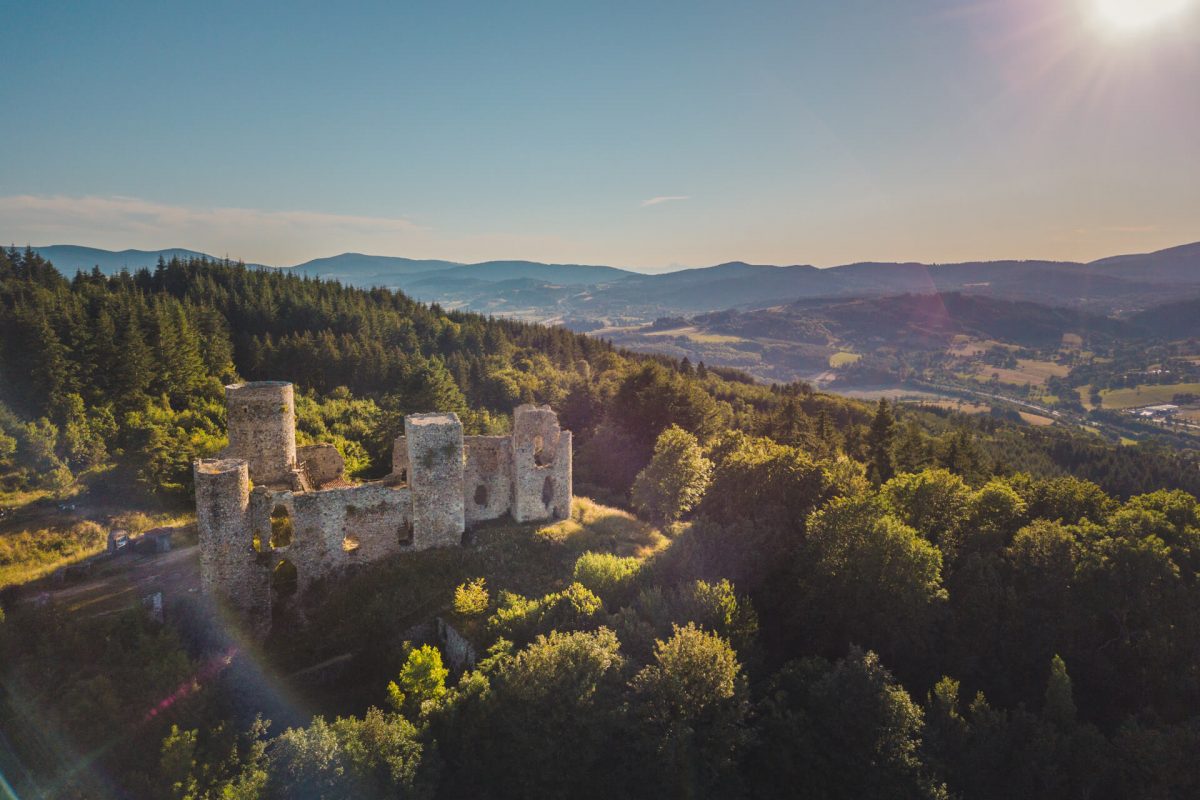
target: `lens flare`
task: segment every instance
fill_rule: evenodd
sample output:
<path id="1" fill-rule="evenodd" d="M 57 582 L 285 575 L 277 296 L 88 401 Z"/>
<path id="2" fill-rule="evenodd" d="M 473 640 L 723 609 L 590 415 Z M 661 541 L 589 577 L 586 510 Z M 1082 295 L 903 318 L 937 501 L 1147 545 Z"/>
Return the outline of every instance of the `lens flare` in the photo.
<path id="1" fill-rule="evenodd" d="M 1193 4 L 1193 0 L 1093 0 L 1093 11 L 1097 21 L 1110 31 L 1117 33 L 1132 33 L 1149 29 L 1164 23 L 1180 14 Z"/>

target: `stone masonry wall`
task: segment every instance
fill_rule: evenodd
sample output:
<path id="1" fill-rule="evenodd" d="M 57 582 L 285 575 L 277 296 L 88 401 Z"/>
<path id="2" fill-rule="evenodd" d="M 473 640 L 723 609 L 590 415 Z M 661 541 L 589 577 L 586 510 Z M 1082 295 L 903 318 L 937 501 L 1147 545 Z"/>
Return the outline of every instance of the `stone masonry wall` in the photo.
<path id="1" fill-rule="evenodd" d="M 248 462 L 251 478 L 255 483 L 290 485 L 294 480 L 296 461 L 294 395 L 291 383 L 273 381 L 261 381 L 226 386 L 227 417 L 229 445 L 223 454 L 226 458 L 242 459 Z"/>
<path id="2" fill-rule="evenodd" d="M 328 483 L 343 480 L 345 464 L 344 458 L 333 444 L 322 443 L 297 447 L 297 463 L 303 467 L 303 472 L 313 488 L 318 488 Z"/>
<path id="3" fill-rule="evenodd" d="M 466 454 L 463 472 L 463 493 L 465 520 L 468 527 L 476 522 L 497 519 L 510 512 L 512 505 L 513 482 L 512 477 L 512 450 L 510 436 L 471 436 L 464 439 Z"/>
<path id="4" fill-rule="evenodd" d="M 463 436 L 462 424 L 454 413 L 412 414 L 405 418 L 405 435 L 395 440 L 392 474 L 383 480 L 348 486 L 343 475 L 344 461 L 332 444 L 295 447 L 293 392 L 290 383 L 262 382 L 227 386 L 230 445 L 222 457 L 194 463 L 203 588 L 248 615 L 259 632 L 269 629 L 272 605 L 283 597 L 271 587 L 289 586 L 292 567 L 298 594 L 321 577 L 407 551 L 460 544 L 466 527 L 510 514 L 519 523 L 569 517 L 572 488 L 571 432 L 562 430 L 550 407 L 521 406 L 514 411 L 513 436 Z"/>
<path id="5" fill-rule="evenodd" d="M 222 459 L 198 460 L 194 466 L 200 560 L 201 584 L 204 590 L 221 598 L 254 620 L 269 619 L 270 598 L 269 589 L 269 573 L 255 551 L 250 520 L 250 484 L 248 466 L 244 460 Z"/>
<path id="6" fill-rule="evenodd" d="M 441 546 L 460 544 L 465 527 L 463 488 L 463 437 L 461 423 L 455 413 L 411 414 L 405 418 L 405 435 L 409 456 L 408 484 L 411 489 L 413 502 L 412 519 L 422 547 Z"/>
<path id="7" fill-rule="evenodd" d="M 573 488 L 571 431 L 561 431 L 556 415 L 548 406 L 540 407 L 524 405 L 515 409 L 512 441 L 514 497 L 512 516 L 518 522 L 566 519 L 569 515 Z"/>

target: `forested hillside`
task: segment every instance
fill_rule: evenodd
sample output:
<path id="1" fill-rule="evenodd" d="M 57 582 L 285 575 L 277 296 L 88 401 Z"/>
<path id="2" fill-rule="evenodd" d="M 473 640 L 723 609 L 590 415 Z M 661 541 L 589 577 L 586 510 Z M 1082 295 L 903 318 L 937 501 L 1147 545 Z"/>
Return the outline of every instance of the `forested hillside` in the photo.
<path id="1" fill-rule="evenodd" d="M 977 419 L 854 402 L 794 385 L 761 386 L 736 373 L 625 352 L 569 331 L 440 310 L 385 290 L 363 290 L 225 263 L 176 260 L 136 274 L 63 276 L 31 251 L 0 254 L 0 490 L 105 493 L 186 509 L 192 460 L 224 446 L 223 385 L 238 378 L 294 380 L 300 438 L 336 443 L 357 476 L 381 475 L 405 413 L 453 409 L 471 432 L 505 431 L 513 405 L 549 402 L 576 436 L 576 493 L 628 512 L 578 498 L 571 519 L 545 528 L 507 524 L 481 530 L 469 547 L 415 553 L 326 584 L 277 621 L 269 641 L 251 645 L 232 622 L 197 598 L 174 598 L 161 625 L 139 608 L 101 618 L 5 596 L 0 622 L 0 768 L 33 796 L 173 798 L 447 797 L 1180 798 L 1200 793 L 1200 512 L 1196 463 L 1166 449 L 1124 447 L 985 415 Z M 451 674 L 438 650 L 405 643 L 410 626 L 438 611 L 469 635 L 482 657 L 475 667 Z M 336 663 L 343 673 L 313 688 L 313 674 Z"/>

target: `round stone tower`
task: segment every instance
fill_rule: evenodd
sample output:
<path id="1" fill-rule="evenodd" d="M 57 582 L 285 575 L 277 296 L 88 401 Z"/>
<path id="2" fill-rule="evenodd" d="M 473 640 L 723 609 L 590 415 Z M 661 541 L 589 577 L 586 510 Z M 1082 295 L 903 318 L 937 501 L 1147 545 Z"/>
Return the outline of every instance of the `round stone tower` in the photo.
<path id="1" fill-rule="evenodd" d="M 250 480 L 247 462 L 239 459 L 203 459 L 195 462 L 194 469 L 201 584 L 206 593 L 223 598 L 234 607 L 246 613 L 258 626 L 269 619 L 269 577 L 256 552 L 250 518 Z"/>
<path id="2" fill-rule="evenodd" d="M 291 484 L 296 468 L 295 421 L 293 384 L 281 381 L 256 381 L 226 386 L 227 418 L 229 445 L 224 454 L 227 458 L 244 459 L 249 465 L 250 479 L 259 484 Z"/>

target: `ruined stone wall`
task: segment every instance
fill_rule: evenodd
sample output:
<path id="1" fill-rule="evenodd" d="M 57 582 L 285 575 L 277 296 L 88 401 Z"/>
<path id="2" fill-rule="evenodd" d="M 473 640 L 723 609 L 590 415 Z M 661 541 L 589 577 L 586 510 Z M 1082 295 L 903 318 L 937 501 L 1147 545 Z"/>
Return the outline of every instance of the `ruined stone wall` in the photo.
<path id="1" fill-rule="evenodd" d="M 408 479 L 409 461 L 409 454 L 406 439 L 403 435 L 394 439 L 392 461 L 392 470 L 391 477 L 394 482 L 403 483 L 407 483 Z"/>
<path id="2" fill-rule="evenodd" d="M 465 520 L 467 527 L 476 522 L 497 519 L 511 511 L 513 490 L 511 438 L 506 436 L 468 436 L 464 440 L 466 454 L 463 472 L 463 493 Z"/>
<path id="3" fill-rule="evenodd" d="M 514 494 L 512 516 L 518 522 L 565 519 L 569 516 L 573 485 L 571 432 L 561 430 L 555 413 L 547 406 L 522 405 L 515 410 L 512 441 Z"/>
<path id="4" fill-rule="evenodd" d="M 269 621 L 270 598 L 268 568 L 255 549 L 251 520 L 250 483 L 248 465 L 244 460 L 222 459 L 198 460 L 194 466 L 200 560 L 201 584 L 205 591 L 220 597 L 255 621 L 257 626 Z"/>
<path id="5" fill-rule="evenodd" d="M 291 526 L 291 542 L 285 545 L 269 547 L 273 565 L 285 560 L 295 568 L 298 589 L 301 594 L 313 580 L 333 574 L 351 565 L 372 562 L 409 549 L 420 549 L 414 540 L 411 518 L 412 499 L 409 490 L 392 488 L 376 482 L 366 484 L 307 492 L 261 490 L 263 502 L 255 505 L 252 514 L 255 525 L 262 530 L 270 530 L 272 514 L 279 518 L 285 512 Z"/>
<path id="6" fill-rule="evenodd" d="M 249 463 L 250 479 L 258 484 L 279 484 L 290 485 L 295 482 L 296 461 L 294 396 L 292 384 L 278 381 L 261 381 L 226 386 L 227 415 L 229 444 L 223 454 L 225 458 L 242 459 Z"/>
<path id="7" fill-rule="evenodd" d="M 328 483 L 344 480 L 344 472 L 345 464 L 344 459 L 334 444 L 322 443 L 298 447 L 296 451 L 297 462 L 302 468 L 304 474 L 312 488 L 318 488 Z"/>
<path id="8" fill-rule="evenodd" d="M 463 436 L 461 423 L 455 413 L 412 414 L 405 418 L 405 436 L 408 452 L 408 482 L 412 498 L 412 523 L 421 548 L 460 544 L 465 527 L 463 487 Z"/>
<path id="9" fill-rule="evenodd" d="M 513 436 L 463 436 L 462 424 L 454 413 L 412 414 L 405 418 L 405 435 L 396 439 L 391 474 L 382 481 L 353 485 L 345 484 L 343 458 L 331 444 L 295 447 L 293 392 L 290 383 L 264 382 L 227 386 L 230 445 L 225 458 L 197 461 L 195 467 L 202 586 L 247 613 L 260 631 L 270 626 L 272 604 L 283 598 L 282 586 L 303 593 L 313 581 L 357 564 L 372 562 L 405 551 L 460 544 L 467 526 L 511 514 L 518 523 L 569 517 L 572 492 L 571 432 L 562 430 L 550 407 L 521 406 L 514 411 Z"/>

